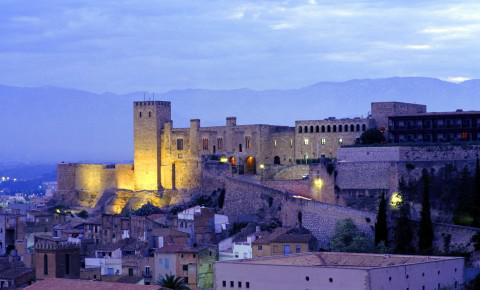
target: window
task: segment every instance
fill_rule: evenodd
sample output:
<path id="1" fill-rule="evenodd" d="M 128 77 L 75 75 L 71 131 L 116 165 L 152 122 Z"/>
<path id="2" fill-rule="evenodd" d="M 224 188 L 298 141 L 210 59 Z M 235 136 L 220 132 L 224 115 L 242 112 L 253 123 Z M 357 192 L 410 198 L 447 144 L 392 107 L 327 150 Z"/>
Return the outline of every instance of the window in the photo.
<path id="1" fill-rule="evenodd" d="M 307 138 L 304 139 L 304 144 L 307 145 L 309 145 L 309 139 Z"/>
<path id="2" fill-rule="evenodd" d="M 360 130 L 360 124 L 357 124 L 356 127 L 356 131 L 359 132 Z"/>
<path id="3" fill-rule="evenodd" d="M 350 126 L 350 131 L 353 132 L 355 131 L 355 127 L 352 123 Z"/>
<path id="4" fill-rule="evenodd" d="M 151 118 L 152 114 L 150 111 L 148 114 L 149 118 Z"/>
<path id="5" fill-rule="evenodd" d="M 338 126 L 338 131 L 341 132 L 343 131 L 343 126 L 341 125 Z"/>
<path id="6" fill-rule="evenodd" d="M 296 253 L 301 253 L 301 245 L 296 245 Z"/>
<path id="7" fill-rule="evenodd" d="M 321 144 L 324 145 L 326 144 L 326 138 L 322 138 L 321 140 Z"/>
<path id="8" fill-rule="evenodd" d="M 284 255 L 289 255 L 291 254 L 291 250 L 290 245 L 284 245 L 284 250 L 283 248 Z"/>
<path id="9" fill-rule="evenodd" d="M 202 148 L 204 151 L 208 151 L 209 149 L 209 145 L 208 138 L 203 138 L 202 141 Z"/>
<path id="10" fill-rule="evenodd" d="M 322 133 L 325 133 L 325 127 L 326 126 L 322 125 L 321 130 Z"/>
<path id="11" fill-rule="evenodd" d="M 43 261 L 44 271 L 44 275 L 48 275 L 48 258 L 47 254 L 44 254 Z"/>
<path id="12" fill-rule="evenodd" d="M 314 133 L 314 126 L 310 126 L 310 133 Z"/>
<path id="13" fill-rule="evenodd" d="M 308 276 L 307 275 L 305 279 L 307 280 L 305 281 L 310 281 L 310 277 Z"/>
<path id="14" fill-rule="evenodd" d="M 131 276 L 129 277 L 133 276 L 133 268 L 129 268 L 128 271 L 128 276 Z"/>
<path id="15" fill-rule="evenodd" d="M 217 144 L 218 150 L 223 150 L 223 138 L 217 138 Z"/>
<path id="16" fill-rule="evenodd" d="M 339 144 L 343 144 L 343 138 L 339 138 L 338 141 Z"/>
<path id="17" fill-rule="evenodd" d="M 177 145 L 176 143 L 177 149 L 178 150 L 184 150 L 184 140 L 182 139 L 177 139 Z"/>
<path id="18" fill-rule="evenodd" d="M 230 281 L 230 287 L 233 288 L 234 286 L 234 281 Z"/>
<path id="19" fill-rule="evenodd" d="M 250 282 L 246 282 L 246 288 L 250 288 Z"/>
<path id="20" fill-rule="evenodd" d="M 242 282 L 240 281 L 238 281 L 238 288 L 242 288 Z"/>
<path id="21" fill-rule="evenodd" d="M 301 126 L 299 126 L 298 131 L 298 133 L 302 133 L 303 130 Z"/>
<path id="22" fill-rule="evenodd" d="M 333 132 L 336 132 L 337 130 L 337 126 L 335 125 L 333 125 Z"/>
<path id="23" fill-rule="evenodd" d="M 142 112 L 139 112 L 139 118 L 142 118 Z"/>
<path id="24" fill-rule="evenodd" d="M 304 126 L 304 133 L 308 133 L 308 126 Z"/>
<path id="25" fill-rule="evenodd" d="M 222 286 L 225 287 L 227 286 L 227 282 L 226 281 L 222 281 Z"/>
<path id="26" fill-rule="evenodd" d="M 320 132 L 320 127 L 317 125 L 315 128 L 315 132 L 318 133 Z"/>
<path id="27" fill-rule="evenodd" d="M 329 125 L 327 125 L 327 132 L 331 132 L 331 126 Z"/>
<path id="28" fill-rule="evenodd" d="M 333 278 L 329 278 L 329 282 L 332 283 L 333 283 Z"/>
<path id="29" fill-rule="evenodd" d="M 364 123 L 362 126 L 362 131 L 365 132 L 366 130 L 366 126 Z"/>
<path id="30" fill-rule="evenodd" d="M 262 245 L 258 245 L 258 249 L 260 252 L 263 248 Z"/>
<path id="31" fill-rule="evenodd" d="M 246 149 L 250 149 L 251 147 L 251 136 L 245 136 L 245 141 L 246 147 L 245 145 Z"/>
<path id="32" fill-rule="evenodd" d="M 239 152 L 243 152 L 243 149 L 242 144 L 239 144 Z"/>
<path id="33" fill-rule="evenodd" d="M 348 129 L 349 127 L 346 123 L 344 126 L 344 131 L 347 132 L 348 132 Z"/>
<path id="34" fill-rule="evenodd" d="M 66 275 L 70 275 L 70 256 L 71 255 L 67 254 L 65 256 L 65 273 Z"/>
<path id="35" fill-rule="evenodd" d="M 183 265 L 182 268 L 183 271 L 188 271 L 188 265 Z"/>

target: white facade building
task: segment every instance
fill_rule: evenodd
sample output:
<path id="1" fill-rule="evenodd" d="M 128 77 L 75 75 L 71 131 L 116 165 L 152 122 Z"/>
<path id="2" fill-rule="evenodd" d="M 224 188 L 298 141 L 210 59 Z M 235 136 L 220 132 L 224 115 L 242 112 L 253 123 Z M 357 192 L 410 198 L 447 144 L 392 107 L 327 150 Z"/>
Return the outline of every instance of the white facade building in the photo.
<path id="1" fill-rule="evenodd" d="M 409 256 L 340 253 L 306 253 L 296 255 L 277 257 L 269 257 L 247 260 L 216 262 L 215 267 L 215 290 L 232 289 L 275 290 L 293 290 L 297 289 L 324 290 L 414 290 L 463 289 L 464 273 L 464 258 L 439 257 Z"/>
<path id="2" fill-rule="evenodd" d="M 101 276 L 107 276 L 122 275 L 122 252 L 120 248 L 112 251 L 102 251 L 100 250 L 95 252 L 95 258 L 85 258 L 85 269 L 94 268 L 101 268 Z"/>

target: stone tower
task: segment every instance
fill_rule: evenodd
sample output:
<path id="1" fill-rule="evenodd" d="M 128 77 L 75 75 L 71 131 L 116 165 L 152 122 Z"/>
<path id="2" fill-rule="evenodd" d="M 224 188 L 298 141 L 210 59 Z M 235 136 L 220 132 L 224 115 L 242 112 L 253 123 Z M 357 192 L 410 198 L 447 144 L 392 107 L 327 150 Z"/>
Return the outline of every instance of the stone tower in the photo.
<path id="1" fill-rule="evenodd" d="M 161 132 L 165 123 L 171 120 L 171 106 L 170 102 L 158 101 L 145 101 L 141 102 L 134 102 L 134 187 L 136 191 L 148 190 L 149 191 L 159 191 L 161 182 Z"/>

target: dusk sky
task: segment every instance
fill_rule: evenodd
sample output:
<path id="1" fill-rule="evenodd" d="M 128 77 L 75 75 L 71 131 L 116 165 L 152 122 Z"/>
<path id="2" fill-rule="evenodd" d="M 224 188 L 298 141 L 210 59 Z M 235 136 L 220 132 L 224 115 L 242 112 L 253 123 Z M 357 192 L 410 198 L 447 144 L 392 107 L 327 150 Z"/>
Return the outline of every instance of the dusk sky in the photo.
<path id="1" fill-rule="evenodd" d="M 480 1 L 323 1 L 319 0 L 281 1 L 211 0 L 207 1 L 177 0 L 34 0 L 1 0 L 0 5 L 0 84 L 22 86 L 39 86 L 50 85 L 102 92 L 107 91 L 121 93 L 146 90 L 160 92 L 172 89 L 195 88 L 252 88 L 257 89 L 302 87 L 319 81 L 340 81 L 357 78 L 372 78 L 396 76 L 425 76 L 456 81 L 480 77 L 480 40 Z"/>

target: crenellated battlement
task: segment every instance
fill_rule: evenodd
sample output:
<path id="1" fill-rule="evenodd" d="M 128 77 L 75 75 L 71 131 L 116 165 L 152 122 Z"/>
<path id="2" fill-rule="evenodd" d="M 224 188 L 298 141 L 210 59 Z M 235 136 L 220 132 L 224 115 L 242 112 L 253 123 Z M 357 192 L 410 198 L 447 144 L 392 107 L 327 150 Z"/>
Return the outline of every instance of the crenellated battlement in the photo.
<path id="1" fill-rule="evenodd" d="M 135 107 L 142 106 L 156 106 L 171 107 L 171 102 L 167 101 L 138 101 L 134 102 L 134 104 Z"/>

